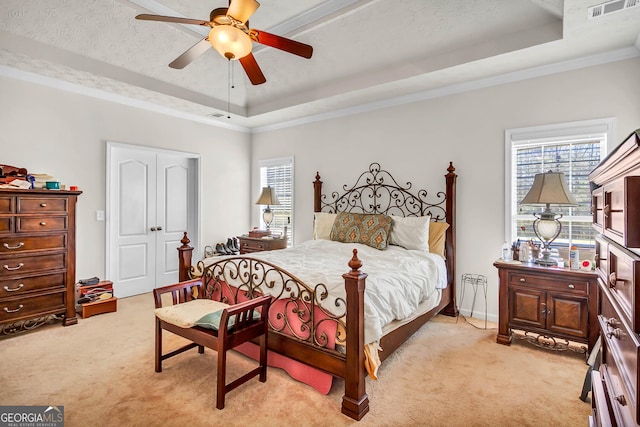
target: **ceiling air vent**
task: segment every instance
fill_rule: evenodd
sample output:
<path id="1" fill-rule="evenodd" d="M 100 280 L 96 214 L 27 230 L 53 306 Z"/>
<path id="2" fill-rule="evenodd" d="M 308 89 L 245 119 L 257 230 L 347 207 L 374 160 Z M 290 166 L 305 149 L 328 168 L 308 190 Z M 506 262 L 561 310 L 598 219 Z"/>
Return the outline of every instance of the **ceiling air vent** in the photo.
<path id="1" fill-rule="evenodd" d="M 640 0 L 613 0 L 594 6 L 588 8 L 588 19 L 593 19 L 598 18 L 604 15 L 616 12 L 635 7 L 640 6 Z"/>
<path id="2" fill-rule="evenodd" d="M 215 112 L 217 113 L 213 113 L 206 115 L 209 117 L 217 118 L 224 117 L 224 114 L 220 113 Z"/>

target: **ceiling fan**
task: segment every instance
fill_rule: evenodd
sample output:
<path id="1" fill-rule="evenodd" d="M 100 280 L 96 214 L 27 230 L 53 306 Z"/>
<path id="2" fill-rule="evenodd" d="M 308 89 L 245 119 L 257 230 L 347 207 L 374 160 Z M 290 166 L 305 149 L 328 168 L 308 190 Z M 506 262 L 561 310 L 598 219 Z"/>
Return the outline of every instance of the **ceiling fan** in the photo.
<path id="1" fill-rule="evenodd" d="M 171 68 L 182 69 L 212 46 L 224 57 L 229 60 L 238 60 L 242 66 L 252 84 L 257 85 L 265 83 L 266 79 L 252 53 L 252 41 L 307 58 L 311 58 L 313 51 L 312 46 L 263 31 L 248 27 L 248 20 L 261 4 L 254 0 L 230 0 L 228 8 L 217 8 L 211 11 L 209 21 L 186 18 L 144 14 L 137 15 L 135 19 L 197 25 L 212 27 L 209 34 L 170 63 Z"/>

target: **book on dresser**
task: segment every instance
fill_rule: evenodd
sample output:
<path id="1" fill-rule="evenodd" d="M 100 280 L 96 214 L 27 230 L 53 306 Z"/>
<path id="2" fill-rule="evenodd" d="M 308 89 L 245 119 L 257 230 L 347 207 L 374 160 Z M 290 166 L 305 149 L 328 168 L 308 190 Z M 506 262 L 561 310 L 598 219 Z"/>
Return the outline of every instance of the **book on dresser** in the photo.
<path id="1" fill-rule="evenodd" d="M 596 240 L 596 268 L 599 294 L 598 315 L 601 343 L 600 365 L 597 371 L 592 372 L 592 412 L 589 425 L 607 425 L 628 426 L 640 424 L 639 372 L 640 368 L 640 273 L 640 128 L 630 135 L 599 164 L 589 175 L 592 191 L 592 225 L 598 233 Z"/>
<path id="2" fill-rule="evenodd" d="M 60 317 L 64 326 L 76 324 L 77 320 L 75 308 L 74 287 L 76 270 L 75 265 L 75 221 L 76 203 L 81 191 L 18 189 L 0 189 L 0 334 L 5 335 L 31 329 Z"/>

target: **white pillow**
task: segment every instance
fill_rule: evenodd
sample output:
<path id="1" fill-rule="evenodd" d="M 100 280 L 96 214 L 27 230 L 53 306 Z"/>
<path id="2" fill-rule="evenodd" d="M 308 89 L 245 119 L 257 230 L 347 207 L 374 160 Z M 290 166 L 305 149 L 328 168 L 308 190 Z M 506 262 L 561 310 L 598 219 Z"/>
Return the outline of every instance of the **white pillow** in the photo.
<path id="1" fill-rule="evenodd" d="M 393 224 L 390 237 L 390 244 L 400 246 L 409 249 L 419 250 L 429 252 L 429 228 L 431 216 L 413 217 L 408 217 L 392 216 L 393 220 Z"/>
<path id="2" fill-rule="evenodd" d="M 316 212 L 314 214 L 314 220 L 313 239 L 316 240 L 322 239 L 326 240 L 330 240 L 330 236 L 333 225 L 337 215 L 336 213 Z"/>

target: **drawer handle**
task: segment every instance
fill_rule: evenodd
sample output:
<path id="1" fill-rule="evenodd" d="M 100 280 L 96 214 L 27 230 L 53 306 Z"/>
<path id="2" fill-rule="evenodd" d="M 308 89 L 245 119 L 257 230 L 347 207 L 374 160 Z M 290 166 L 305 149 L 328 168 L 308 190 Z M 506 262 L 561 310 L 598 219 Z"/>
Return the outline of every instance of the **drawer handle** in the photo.
<path id="1" fill-rule="evenodd" d="M 46 222 L 43 221 L 38 224 L 41 226 L 46 226 Z"/>
<path id="2" fill-rule="evenodd" d="M 621 329 L 617 328 L 612 331 L 607 332 L 606 335 L 609 338 L 614 337 L 619 340 L 621 339 L 622 333 Z"/>
<path id="3" fill-rule="evenodd" d="M 41 203 L 40 206 L 41 207 L 45 208 L 46 206 L 47 208 L 47 204 L 45 203 Z"/>
<path id="4" fill-rule="evenodd" d="M 620 327 L 620 322 L 615 318 L 610 318 L 606 320 L 606 323 L 609 328 L 610 327 L 617 328 L 619 325 Z"/>
<path id="5" fill-rule="evenodd" d="M 626 406 L 627 405 L 626 400 L 624 396 L 625 395 L 617 395 L 619 396 L 615 396 L 614 399 L 615 400 L 622 406 Z"/>
<path id="6" fill-rule="evenodd" d="M 24 242 L 20 242 L 15 246 L 9 246 L 9 244 L 8 243 L 4 243 L 3 246 L 7 249 L 11 250 L 15 250 L 20 248 L 24 246 Z"/>
<path id="7" fill-rule="evenodd" d="M 575 289 L 575 285 L 573 284 L 569 284 L 568 287 L 570 289 Z"/>
<path id="8" fill-rule="evenodd" d="M 3 265 L 4 268 L 9 271 L 13 271 L 18 270 L 24 266 L 24 264 L 23 263 L 19 263 L 16 267 L 9 267 L 7 264 Z"/>
<path id="9" fill-rule="evenodd" d="M 22 304 L 20 304 L 17 309 L 12 310 L 7 308 L 8 307 L 4 307 L 4 311 L 8 313 L 14 313 L 19 311 L 25 306 Z"/>
<path id="10" fill-rule="evenodd" d="M 611 288 L 615 288 L 619 282 L 625 283 L 624 282 L 624 280 L 621 280 L 617 278 L 617 276 L 616 272 L 612 272 L 609 276 L 609 287 Z"/>
<path id="11" fill-rule="evenodd" d="M 526 279 L 522 277 L 518 280 L 521 282 L 525 282 L 526 280 Z"/>
<path id="12" fill-rule="evenodd" d="M 21 283 L 15 288 L 10 288 L 7 286 L 6 285 L 3 287 L 5 291 L 10 292 L 14 292 L 19 290 L 23 288 L 25 284 Z"/>

